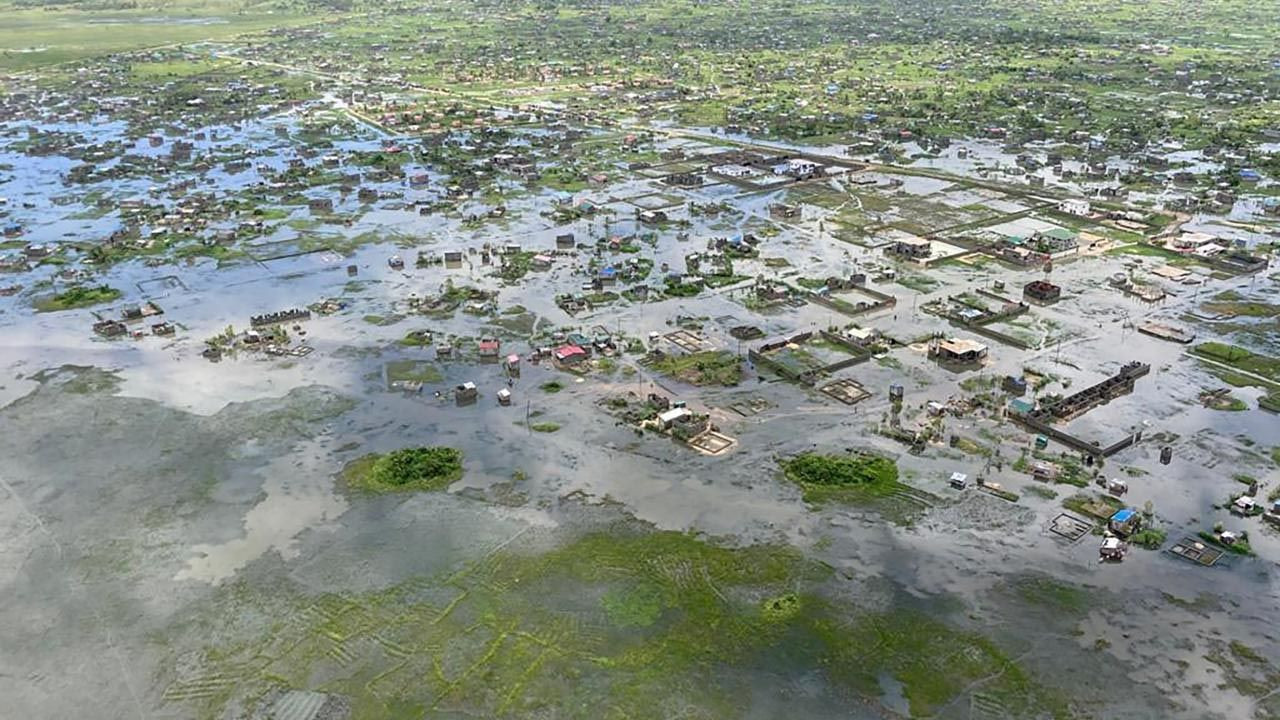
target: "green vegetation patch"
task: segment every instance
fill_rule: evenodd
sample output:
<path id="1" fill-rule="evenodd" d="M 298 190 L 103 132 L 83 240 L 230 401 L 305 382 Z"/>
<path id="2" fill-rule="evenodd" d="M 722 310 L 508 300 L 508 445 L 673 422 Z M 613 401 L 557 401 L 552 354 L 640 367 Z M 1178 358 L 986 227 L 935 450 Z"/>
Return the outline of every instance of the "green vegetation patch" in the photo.
<path id="1" fill-rule="evenodd" d="M 444 381 L 444 376 L 439 369 L 430 363 L 412 360 L 392 361 L 386 364 L 386 377 L 388 384 L 400 382 L 419 382 L 425 384 L 438 383 Z"/>
<path id="2" fill-rule="evenodd" d="M 1130 536 L 1129 540 L 1131 544 L 1150 550 L 1159 550 L 1163 545 L 1167 538 L 1167 534 L 1164 530 L 1157 528 L 1146 528 Z"/>
<path id="3" fill-rule="evenodd" d="M 751 701 L 741 684 L 757 677 L 760 658 L 781 657 L 798 671 L 819 673 L 833 688 L 874 702 L 882 695 L 881 679 L 889 676 L 900 682 L 912 716 L 930 716 L 977 688 L 1013 717 L 1071 719 L 1070 705 L 1058 694 L 1038 682 L 986 637 L 907 608 L 867 612 L 823 597 L 832 569 L 780 544 L 725 548 L 684 533 L 646 531 L 626 522 L 543 552 L 521 552 L 519 544 L 477 558 L 454 571 L 371 592 L 317 595 L 287 581 L 258 589 L 242 582 L 222 586 L 207 615 L 174 627 L 205 648 L 193 663 L 165 662 L 165 696 L 193 716 L 212 717 L 278 686 L 301 687 L 322 672 L 326 691 L 349 697 L 354 717 L 436 716 L 446 712 L 493 719 L 576 713 L 583 706 L 603 720 L 649 717 L 729 718 L 747 716 Z M 207 679 L 233 675 L 237 682 L 212 684 Z M 227 605 L 237 607 L 228 626 Z"/>
<path id="4" fill-rule="evenodd" d="M 1059 581 L 1050 577 L 1037 575 L 1021 578 L 1012 583 L 1012 589 L 1017 597 L 1028 604 L 1044 607 L 1057 611 L 1080 612 L 1088 606 L 1089 596 L 1082 588 Z"/>
<path id="5" fill-rule="evenodd" d="M 611 589 L 605 593 L 601 600 L 601 605 L 611 623 L 621 627 L 649 627 L 657 621 L 667 606 L 667 600 L 661 587 L 650 583 L 643 583 L 635 586 Z"/>
<path id="6" fill-rule="evenodd" d="M 780 462 L 785 477 L 799 486 L 805 501 L 817 505 L 829 502 L 865 507 L 879 513 L 895 523 L 907 525 L 912 522 L 937 500 L 934 496 L 901 483 L 896 463 L 891 459 L 868 453 L 860 453 L 849 455 L 828 455 L 813 453 L 803 453 Z"/>
<path id="7" fill-rule="evenodd" d="M 399 342 L 402 345 L 409 347 L 421 347 L 430 346 L 433 341 L 433 334 L 428 330 L 410 330 Z"/>
<path id="8" fill-rule="evenodd" d="M 721 350 L 699 352 L 686 355 L 667 355 L 654 363 L 654 369 L 661 373 L 690 384 L 700 386 L 716 385 L 725 386 L 737 386 L 742 378 L 741 358 L 730 352 Z"/>
<path id="9" fill-rule="evenodd" d="M 340 477 L 348 487 L 365 492 L 380 493 L 410 491 L 431 491 L 444 489 L 462 477 L 463 471 L 463 452 L 453 448 L 436 446 L 400 449 L 387 454 L 370 454 L 354 460 L 343 469 Z"/>
<path id="10" fill-rule="evenodd" d="M 898 469 L 893 461 L 883 457 L 874 455 L 839 456 L 804 453 L 784 462 L 783 467 L 788 478 L 806 488 L 814 487 L 827 488 L 858 488 L 870 491 L 891 492 L 898 479 Z"/>
<path id="11" fill-rule="evenodd" d="M 1193 347 L 1192 352 L 1201 357 L 1226 364 L 1238 370 L 1255 374 L 1276 382 L 1280 382 L 1280 359 L 1255 353 L 1241 347 L 1218 342 L 1206 342 Z"/>
<path id="12" fill-rule="evenodd" d="M 38 311 L 47 312 L 67 310 L 87 307 L 104 303 L 113 302 L 121 297 L 121 291 L 106 285 L 100 285 L 95 287 L 81 286 L 75 286 L 55 295 L 39 299 L 35 303 L 35 307 Z"/>
<path id="13" fill-rule="evenodd" d="M 1221 541 L 1216 534 L 1206 531 L 1201 531 L 1197 533 L 1199 538 L 1209 544 L 1223 549 L 1231 553 L 1241 555 L 1250 556 L 1254 554 L 1250 546 L 1246 540 L 1242 538 L 1228 544 Z"/>

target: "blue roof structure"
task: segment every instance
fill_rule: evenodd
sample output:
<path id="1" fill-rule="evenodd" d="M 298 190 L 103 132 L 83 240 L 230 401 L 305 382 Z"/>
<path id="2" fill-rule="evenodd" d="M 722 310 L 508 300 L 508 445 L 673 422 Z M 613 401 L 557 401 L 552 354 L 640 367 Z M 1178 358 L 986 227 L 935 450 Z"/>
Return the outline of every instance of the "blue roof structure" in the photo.
<path id="1" fill-rule="evenodd" d="M 1130 520 L 1135 514 L 1135 510 L 1126 508 L 1119 510 L 1111 516 L 1111 521 L 1115 522 L 1124 523 Z"/>

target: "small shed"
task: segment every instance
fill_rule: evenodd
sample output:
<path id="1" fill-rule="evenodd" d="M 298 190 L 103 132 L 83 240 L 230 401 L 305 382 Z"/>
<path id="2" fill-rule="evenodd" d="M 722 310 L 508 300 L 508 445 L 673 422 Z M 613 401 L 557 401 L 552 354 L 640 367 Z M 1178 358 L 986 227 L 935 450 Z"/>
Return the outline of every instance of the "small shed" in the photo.
<path id="1" fill-rule="evenodd" d="M 469 381 L 455 387 L 455 399 L 458 406 L 475 402 L 478 396 L 478 390 L 474 382 Z"/>
<path id="2" fill-rule="evenodd" d="M 658 414 L 658 421 L 663 429 L 668 429 L 678 423 L 683 422 L 692 416 L 692 412 L 686 407 L 674 407 Z"/>

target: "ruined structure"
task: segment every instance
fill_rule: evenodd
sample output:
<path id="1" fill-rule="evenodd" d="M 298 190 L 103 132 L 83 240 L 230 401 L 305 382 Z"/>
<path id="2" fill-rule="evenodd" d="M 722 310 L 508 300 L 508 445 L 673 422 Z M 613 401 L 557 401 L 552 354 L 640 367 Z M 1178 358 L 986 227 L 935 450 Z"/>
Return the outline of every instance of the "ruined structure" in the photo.
<path id="1" fill-rule="evenodd" d="M 1124 365 L 1117 374 L 1069 396 L 1043 399 L 1036 408 L 1028 412 L 1011 411 L 1009 417 L 1030 430 L 1053 438 L 1071 447 L 1096 457 L 1107 457 L 1141 440 L 1141 431 L 1136 432 L 1117 442 L 1105 447 L 1085 441 L 1054 427 L 1055 423 L 1069 421 L 1100 405 L 1132 392 L 1137 380 L 1150 372 L 1150 365 L 1135 361 Z"/>

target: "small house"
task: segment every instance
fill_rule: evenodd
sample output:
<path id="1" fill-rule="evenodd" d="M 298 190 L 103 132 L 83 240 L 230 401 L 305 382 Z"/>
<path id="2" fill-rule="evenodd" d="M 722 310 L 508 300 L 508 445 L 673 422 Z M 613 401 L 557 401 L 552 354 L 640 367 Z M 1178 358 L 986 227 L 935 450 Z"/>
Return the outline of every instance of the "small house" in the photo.
<path id="1" fill-rule="evenodd" d="M 1230 508 L 1230 513 L 1246 517 L 1255 514 L 1256 509 L 1259 507 L 1255 498 L 1249 495 L 1242 495 L 1234 500 Z"/>
<path id="2" fill-rule="evenodd" d="M 553 351 L 553 357 L 556 362 L 568 366 L 576 366 L 588 359 L 587 351 L 580 346 L 572 344 L 566 344 Z"/>
<path id="3" fill-rule="evenodd" d="M 931 353 L 941 362 L 961 364 L 972 364 L 979 363 L 987 357 L 988 349 L 986 345 L 973 340 L 953 338 L 934 342 Z"/>
<path id="4" fill-rule="evenodd" d="M 916 237 L 911 237 L 898 240 L 888 247 L 888 252 L 901 257 L 919 260 L 928 259 L 932 253 L 931 244 L 927 239 Z"/>
<path id="5" fill-rule="evenodd" d="M 501 388 L 497 393 L 497 398 L 499 405 L 506 406 L 510 406 L 512 399 L 512 393 L 506 388 Z"/>
<path id="6" fill-rule="evenodd" d="M 475 402 L 478 396 L 478 390 L 475 384 L 469 381 L 455 387 L 455 400 L 457 405 L 463 405 Z"/>
<path id="7" fill-rule="evenodd" d="M 1059 212 L 1082 217 L 1090 215 L 1091 206 L 1088 200 L 1073 198 L 1064 200 L 1059 204 L 1057 208 Z"/>
<path id="8" fill-rule="evenodd" d="M 496 359 L 498 355 L 500 347 L 500 342 L 497 338 L 491 337 L 482 337 L 478 344 L 478 350 L 479 356 L 483 359 Z"/>
<path id="9" fill-rule="evenodd" d="M 1035 280 L 1028 283 L 1024 286 L 1024 296 L 1043 303 L 1050 303 L 1055 302 L 1061 297 L 1061 287 L 1043 280 Z"/>
<path id="10" fill-rule="evenodd" d="M 1142 517 L 1136 510 L 1129 508 L 1124 508 L 1115 512 L 1110 518 L 1108 522 L 1108 529 L 1112 532 L 1121 537 L 1126 537 L 1140 530 L 1142 522 Z"/>

